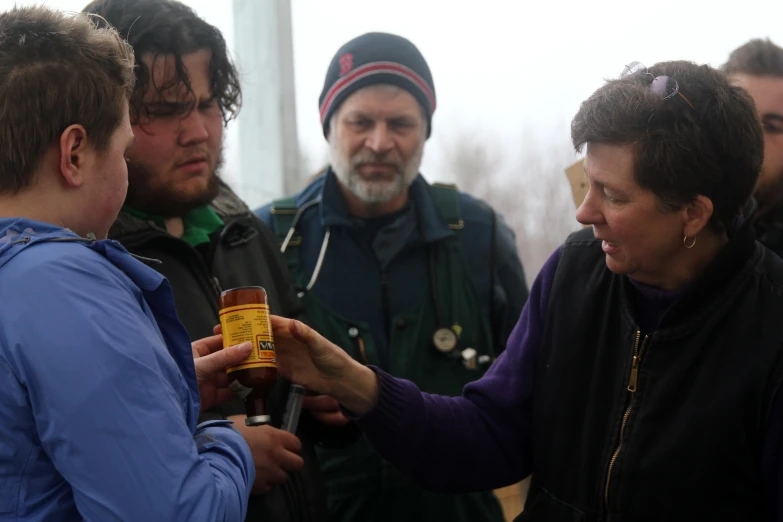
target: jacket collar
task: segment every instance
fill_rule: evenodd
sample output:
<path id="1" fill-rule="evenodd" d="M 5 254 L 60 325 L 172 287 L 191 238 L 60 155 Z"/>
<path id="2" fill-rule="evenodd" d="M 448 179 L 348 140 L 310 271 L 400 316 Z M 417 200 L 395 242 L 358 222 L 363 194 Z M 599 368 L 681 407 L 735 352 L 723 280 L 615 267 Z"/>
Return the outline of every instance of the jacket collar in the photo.
<path id="1" fill-rule="evenodd" d="M 415 211 L 415 216 L 422 241 L 426 243 L 439 241 L 454 234 L 440 215 L 429 185 L 419 173 L 409 188 L 409 196 Z M 321 194 L 321 200 L 319 205 L 321 223 L 323 227 L 354 227 L 361 219 L 353 217 L 349 214 L 336 176 L 330 167 L 323 176 Z"/>
<path id="2" fill-rule="evenodd" d="M 131 254 L 119 242 L 112 240 L 97 240 L 93 234 L 89 234 L 85 237 L 81 237 L 70 230 L 48 223 L 21 218 L 0 219 L 0 267 L 23 250 L 38 243 L 79 243 L 92 250 L 101 254 L 130 277 L 139 288 L 146 291 L 156 290 L 164 279 L 161 275 L 136 260 L 151 261 Z"/>
<path id="3" fill-rule="evenodd" d="M 721 308 L 727 305 L 740 289 L 754 269 L 755 263 L 762 253 L 761 246 L 756 244 L 751 221 L 746 221 L 729 236 L 729 241 L 717 254 L 707 267 L 683 289 L 678 292 L 670 292 L 671 296 L 676 298 L 661 319 L 658 329 L 660 333 L 668 337 L 676 337 L 689 331 L 696 325 L 701 324 L 714 316 L 716 308 Z M 629 299 L 628 293 L 632 285 L 627 284 L 625 298 Z"/>
<path id="4" fill-rule="evenodd" d="M 246 216 L 250 215 L 250 209 L 221 179 L 218 194 L 210 204 L 210 206 L 224 222 L 232 218 Z M 160 228 L 153 222 L 137 217 L 126 211 L 121 211 L 117 219 L 110 229 L 109 237 L 113 238 L 138 232 L 152 230 L 159 230 Z"/>

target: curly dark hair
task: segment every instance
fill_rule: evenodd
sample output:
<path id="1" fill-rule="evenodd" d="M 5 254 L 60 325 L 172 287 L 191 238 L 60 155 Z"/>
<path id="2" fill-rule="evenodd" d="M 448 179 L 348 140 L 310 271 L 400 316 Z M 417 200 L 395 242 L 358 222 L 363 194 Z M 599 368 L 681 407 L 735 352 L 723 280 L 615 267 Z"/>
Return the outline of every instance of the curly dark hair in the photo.
<path id="1" fill-rule="evenodd" d="M 726 73 L 731 75 L 741 73 L 757 76 L 770 76 L 783 77 L 783 49 L 768 39 L 753 39 L 732 51 L 726 64 L 722 67 Z"/>
<path id="2" fill-rule="evenodd" d="M 228 53 L 226 42 L 219 30 L 198 17 L 191 8 L 175 0 L 96 0 L 84 7 L 83 12 L 97 15 L 96 24 L 101 25 L 107 23 L 114 27 L 134 49 L 137 67 L 137 77 L 136 88 L 131 99 L 131 115 L 135 124 L 142 118 L 153 118 L 157 116 L 171 116 L 173 111 L 184 111 L 186 116 L 193 108 L 194 103 L 182 104 L 163 104 L 163 109 L 150 110 L 143 101 L 152 79 L 149 69 L 142 60 L 143 56 L 151 54 L 154 62 L 158 56 L 174 55 L 176 75 L 169 83 L 154 86 L 160 96 L 168 90 L 182 83 L 186 88 L 186 98 L 193 96 L 191 84 L 182 62 L 183 55 L 202 50 L 209 50 L 211 54 L 209 73 L 211 92 L 220 108 L 225 124 L 236 117 L 241 106 L 241 90 L 237 71 Z"/>
<path id="3" fill-rule="evenodd" d="M 731 84 L 726 74 L 707 65 L 699 65 L 685 61 L 660 62 L 648 69 L 651 75 L 639 74 L 609 81 L 583 102 L 571 125 L 572 142 L 578 153 L 588 143 L 632 146 L 634 153 L 634 173 L 637 183 L 655 193 L 663 208 L 678 209 L 702 194 L 712 200 L 714 210 L 709 224 L 716 231 L 729 230 L 752 194 L 762 165 L 764 150 L 761 124 L 751 97 L 742 89 Z M 650 88 L 653 77 L 666 75 L 678 81 L 679 90 L 693 106 L 677 95 L 667 99 L 657 95 Z"/>

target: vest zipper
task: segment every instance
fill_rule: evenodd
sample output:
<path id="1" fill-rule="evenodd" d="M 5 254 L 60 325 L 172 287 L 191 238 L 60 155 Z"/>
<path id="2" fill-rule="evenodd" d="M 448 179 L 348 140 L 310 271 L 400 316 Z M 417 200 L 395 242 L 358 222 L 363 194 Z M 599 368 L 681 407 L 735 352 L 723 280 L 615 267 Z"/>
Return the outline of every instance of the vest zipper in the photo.
<path id="1" fill-rule="evenodd" d="M 609 508 L 609 494 L 613 469 L 622 448 L 624 433 L 634 404 L 635 394 L 637 388 L 638 374 L 643 353 L 648 341 L 649 336 L 645 335 L 640 347 L 641 331 L 637 329 L 631 369 L 628 382 L 627 391 L 631 394 L 629 403 L 623 415 L 622 420 L 618 443 L 609 463 L 607 472 L 604 498 L 607 512 Z"/>

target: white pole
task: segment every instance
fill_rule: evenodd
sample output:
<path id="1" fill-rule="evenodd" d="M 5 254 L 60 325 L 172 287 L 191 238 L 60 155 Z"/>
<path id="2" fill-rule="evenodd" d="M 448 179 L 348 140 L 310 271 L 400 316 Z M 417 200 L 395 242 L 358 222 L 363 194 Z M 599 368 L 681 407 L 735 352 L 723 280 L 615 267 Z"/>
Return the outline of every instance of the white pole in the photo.
<path id="1" fill-rule="evenodd" d="M 239 171 L 235 177 L 237 189 L 250 207 L 255 208 L 284 195 L 288 195 L 298 188 L 301 176 L 299 162 L 299 148 L 296 123 L 293 52 L 290 0 L 233 0 L 235 38 L 235 55 L 239 70 L 243 94 L 243 106 L 237 120 L 238 130 Z"/>

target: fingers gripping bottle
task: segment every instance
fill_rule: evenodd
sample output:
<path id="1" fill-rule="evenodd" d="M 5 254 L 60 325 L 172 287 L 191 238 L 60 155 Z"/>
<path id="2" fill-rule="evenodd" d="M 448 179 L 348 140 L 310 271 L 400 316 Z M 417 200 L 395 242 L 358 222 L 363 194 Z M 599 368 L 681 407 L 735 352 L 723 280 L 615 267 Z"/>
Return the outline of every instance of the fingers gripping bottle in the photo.
<path id="1" fill-rule="evenodd" d="M 271 417 L 268 413 L 266 401 L 269 393 L 277 382 L 277 371 L 276 356 L 270 320 L 267 294 L 264 288 L 256 286 L 246 286 L 223 291 L 219 298 L 220 322 L 222 327 L 224 348 L 249 341 L 253 344 L 253 350 L 246 360 L 236 366 L 227 369 L 229 379 L 235 379 L 239 386 L 234 388 L 244 400 L 247 417 L 246 426 L 257 426 L 271 423 Z"/>

